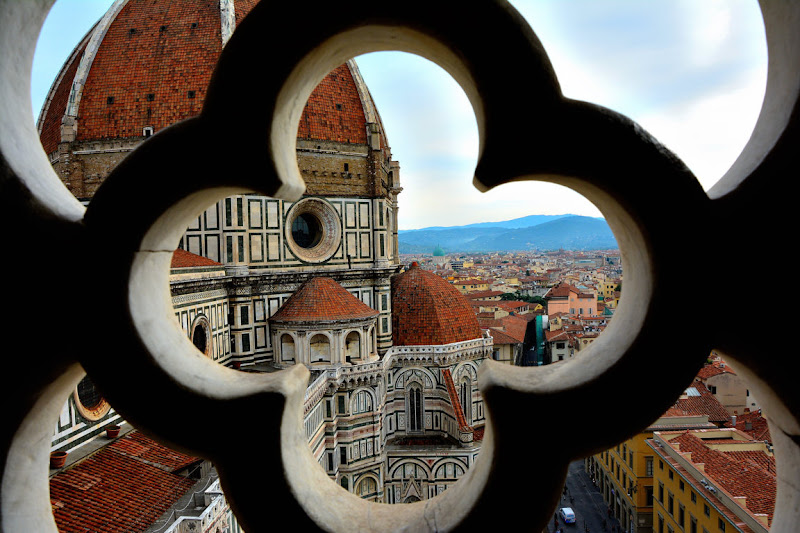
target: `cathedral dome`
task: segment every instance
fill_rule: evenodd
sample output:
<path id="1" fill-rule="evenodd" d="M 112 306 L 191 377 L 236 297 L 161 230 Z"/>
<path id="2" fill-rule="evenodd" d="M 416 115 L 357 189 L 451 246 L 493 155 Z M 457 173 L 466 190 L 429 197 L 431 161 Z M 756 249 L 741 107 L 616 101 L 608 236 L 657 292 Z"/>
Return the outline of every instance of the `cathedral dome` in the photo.
<path id="1" fill-rule="evenodd" d="M 410 345 L 439 345 L 481 338 L 482 333 L 472 307 L 458 290 L 441 277 L 420 268 L 415 261 L 407 271 L 394 277 L 392 283 L 392 312 L 393 344 L 397 346 Z"/>
<path id="2" fill-rule="evenodd" d="M 40 114 L 38 125 L 41 142 L 47 154 L 55 154 L 61 142 L 91 142 L 142 139 L 176 122 L 196 115 L 201 111 L 207 88 L 222 48 L 236 26 L 258 2 L 251 0 L 222 0 L 215 2 L 192 0 L 177 2 L 170 0 L 118 0 L 76 47 L 58 74 Z M 379 150 L 388 150 L 375 106 L 353 60 L 328 73 L 310 97 L 299 124 L 298 139 L 377 146 L 368 137 L 371 123 L 379 127 Z"/>
<path id="3" fill-rule="evenodd" d="M 373 309 L 351 294 L 333 279 L 326 277 L 314 277 L 302 285 L 281 307 L 270 319 L 270 323 L 309 322 L 323 322 L 357 320 L 365 320 L 376 316 L 380 313 Z"/>

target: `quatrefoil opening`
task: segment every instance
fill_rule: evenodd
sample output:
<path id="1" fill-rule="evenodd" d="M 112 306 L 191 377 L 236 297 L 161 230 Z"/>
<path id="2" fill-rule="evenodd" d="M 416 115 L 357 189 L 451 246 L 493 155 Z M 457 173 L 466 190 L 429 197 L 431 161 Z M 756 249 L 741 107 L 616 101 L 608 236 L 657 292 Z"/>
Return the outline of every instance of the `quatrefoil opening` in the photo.
<path id="1" fill-rule="evenodd" d="M 662 412 L 706 356 L 711 343 L 691 330 L 683 340 L 693 353 L 672 354 L 663 341 L 669 335 L 666 303 L 678 283 L 668 275 L 678 264 L 672 254 L 678 247 L 701 263 L 709 257 L 703 225 L 712 209 L 696 181 L 680 163 L 627 119 L 594 106 L 561 98 L 544 52 L 519 15 L 504 3 L 488 3 L 464 13 L 463 6 L 409 2 L 375 5 L 355 1 L 351 9 L 363 19 L 327 6 L 312 19 L 300 7 L 260 5 L 242 25 L 227 48 L 210 91 L 206 115 L 166 130 L 122 165 L 86 214 L 86 234 L 65 233 L 86 251 L 105 244 L 112 257 L 93 302 L 128 311 L 129 317 L 106 317 L 99 323 L 117 334 L 123 348 L 119 354 L 134 380 L 141 377 L 147 386 L 164 388 L 179 407 L 197 399 L 196 409 L 227 416 L 234 423 L 247 419 L 242 413 L 254 408 L 273 415 L 266 421 L 275 438 L 244 447 L 250 452 L 258 447 L 283 461 L 257 466 L 231 449 L 231 444 L 203 425 L 199 417 L 188 417 L 189 432 L 176 430 L 158 419 L 158 402 L 142 399 L 137 387 L 123 387 L 111 402 L 144 429 L 217 461 L 246 526 L 257 531 L 273 520 L 260 514 L 264 495 L 246 494 L 253 478 L 269 482 L 269 499 L 296 527 L 445 530 L 496 523 L 497 509 L 541 527 L 549 516 L 569 460 L 618 442 Z M 283 372 L 273 379 L 233 377 L 221 370 L 206 375 L 203 363 L 186 358 L 184 366 L 160 351 L 184 351 L 158 323 L 164 315 L 166 261 L 187 218 L 221 195 L 241 188 L 294 199 L 302 192 L 290 148 L 299 107 L 322 75 L 347 57 L 379 49 L 400 49 L 425 56 L 449 71 L 464 88 L 476 108 L 482 147 L 475 182 L 484 189 L 513 179 L 545 179 L 570 186 L 597 204 L 606 216 L 626 257 L 626 296 L 612 330 L 593 349 L 592 362 L 582 369 L 510 372 L 488 363 L 480 376 L 492 424 L 479 462 L 465 480 L 436 500 L 395 509 L 332 493 L 332 483 L 310 467 L 300 425 L 304 368 Z M 510 406 L 526 408 L 540 416 L 537 425 L 551 426 L 556 407 L 578 413 L 598 397 L 665 356 L 674 356 L 674 366 L 663 366 L 660 379 L 646 388 L 652 403 L 637 404 L 626 423 L 587 421 L 579 433 L 566 430 L 557 435 L 560 449 L 553 452 L 553 439 L 519 423 Z M 536 121 L 542 130 L 520 133 L 537 152 L 511 159 L 499 139 L 517 120 Z M 505 480 L 524 476 L 535 482 L 528 497 L 542 503 L 534 509 L 508 510 Z M 237 99 L 263 88 L 270 90 L 267 109 L 254 110 L 264 121 L 237 120 Z M 105 347 L 89 343 L 84 359 L 90 373 L 111 390 L 115 373 L 104 369 Z M 251 72 L 254 54 L 268 55 L 275 49 L 297 51 L 283 56 L 273 82 Z M 660 222 L 668 203 L 680 204 L 691 220 L 668 232 Z M 242 144 L 207 139 L 208 126 L 239 130 L 245 139 Z M 245 156 L 232 168 L 202 158 L 220 147 Z M 292 20 L 303 20 L 303 31 L 291 32 L 291 45 L 269 41 Z M 549 465 L 520 463 L 517 452 L 523 445 L 533 455 L 548 452 Z M 154 200 L 121 178 L 136 175 L 142 188 L 155 185 L 165 194 Z M 36 169 L 14 166 L 20 177 L 23 184 Z M 650 183 L 669 183 L 655 201 Z M 511 113 L 506 107 L 510 101 L 527 103 Z M 133 207 L 148 207 L 134 217 Z M 588 434 L 597 440 L 580 440 Z"/>

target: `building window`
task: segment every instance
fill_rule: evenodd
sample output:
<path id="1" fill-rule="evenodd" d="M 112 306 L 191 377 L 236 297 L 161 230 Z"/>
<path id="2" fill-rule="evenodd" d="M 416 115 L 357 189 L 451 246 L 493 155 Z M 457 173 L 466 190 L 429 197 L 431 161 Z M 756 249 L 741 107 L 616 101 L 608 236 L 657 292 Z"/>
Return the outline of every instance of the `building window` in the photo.
<path id="1" fill-rule="evenodd" d="M 373 407 L 372 397 L 369 392 L 364 390 L 365 391 L 360 391 L 356 394 L 355 399 L 353 412 L 354 414 L 363 413 L 367 412 L 372 411 Z"/>
<path id="2" fill-rule="evenodd" d="M 341 446 L 340 449 L 340 464 L 345 465 L 347 464 L 347 451 L 346 446 Z"/>
<path id="3" fill-rule="evenodd" d="M 316 334 L 310 339 L 309 346 L 310 363 L 331 363 L 331 351 L 330 342 L 327 336 L 320 334 Z"/>
<path id="4" fill-rule="evenodd" d="M 658 491 L 658 501 L 663 504 L 664 500 L 664 488 L 663 484 L 659 482 Z"/>
<path id="5" fill-rule="evenodd" d="M 651 486 L 646 486 L 645 489 L 646 502 L 646 506 L 651 507 L 653 506 L 653 487 Z"/>
<path id="6" fill-rule="evenodd" d="M 678 514 L 677 521 L 680 528 L 682 529 L 684 528 L 685 510 L 684 506 L 681 504 L 679 504 Z"/>
<path id="7" fill-rule="evenodd" d="M 670 470 L 668 472 L 668 478 L 671 480 L 673 480 L 673 472 L 674 471 Z"/>
<path id="8" fill-rule="evenodd" d="M 244 306 L 240 308 L 240 324 L 245 325 L 249 324 L 249 309 Z"/>
<path id="9" fill-rule="evenodd" d="M 725 530 L 725 523 L 720 517 L 718 520 L 718 526 L 720 531 L 724 532 Z"/>
<path id="10" fill-rule="evenodd" d="M 689 533 L 697 533 L 697 520 L 692 516 L 690 516 L 690 529 Z"/>
<path id="11" fill-rule="evenodd" d="M 679 489 L 682 493 L 684 491 L 685 485 L 683 479 L 679 480 Z"/>
<path id="12" fill-rule="evenodd" d="M 418 432 L 423 430 L 423 405 L 422 392 L 419 387 L 412 387 L 409 391 L 407 399 L 407 404 L 409 423 L 409 431 Z"/>
<path id="13" fill-rule="evenodd" d="M 690 499 L 692 503 L 696 503 L 697 499 L 696 497 L 696 493 L 694 491 L 690 491 Z"/>
<path id="14" fill-rule="evenodd" d="M 251 348 L 250 347 L 250 339 L 249 334 L 243 332 L 242 337 L 242 351 L 245 352 L 249 352 Z"/>
<path id="15" fill-rule="evenodd" d="M 471 412 L 472 402 L 472 389 L 470 380 L 465 377 L 462 381 L 460 385 L 459 397 L 463 413 L 467 424 L 471 424 L 472 422 Z"/>
<path id="16" fill-rule="evenodd" d="M 667 499 L 667 510 L 670 515 L 673 515 L 673 503 L 674 501 L 672 493 L 669 493 Z"/>
<path id="17" fill-rule="evenodd" d="M 704 504 L 704 513 L 706 517 L 710 517 L 710 509 L 708 505 L 706 504 Z"/>
<path id="18" fill-rule="evenodd" d="M 280 339 L 281 361 L 289 362 L 294 361 L 295 357 L 295 344 L 294 339 L 291 335 L 287 334 L 283 334 Z M 330 410 L 330 405 L 328 402 L 328 417 L 331 417 Z"/>

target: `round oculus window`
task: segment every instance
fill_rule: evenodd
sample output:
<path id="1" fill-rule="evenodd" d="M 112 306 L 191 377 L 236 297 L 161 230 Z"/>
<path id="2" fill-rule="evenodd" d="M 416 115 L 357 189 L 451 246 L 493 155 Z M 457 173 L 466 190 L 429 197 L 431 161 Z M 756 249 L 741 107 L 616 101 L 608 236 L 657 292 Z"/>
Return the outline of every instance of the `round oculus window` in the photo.
<path id="1" fill-rule="evenodd" d="M 102 396 L 94 384 L 88 376 L 85 376 L 79 383 L 75 390 L 73 398 L 75 402 L 78 412 L 85 418 L 92 421 L 98 420 L 107 414 L 110 409 L 110 405 Z"/>
<path id="2" fill-rule="evenodd" d="M 285 229 L 286 242 L 292 253 L 303 262 L 318 263 L 326 261 L 332 257 L 339 248 L 341 239 L 341 222 L 338 212 L 327 202 L 318 198 L 305 198 L 294 204 L 289 210 L 287 214 Z"/>
<path id="3" fill-rule="evenodd" d="M 305 212 L 295 217 L 293 221 L 291 230 L 293 239 L 296 244 L 302 248 L 309 249 L 317 245 L 322 239 L 323 231 L 321 221 L 312 213 Z"/>

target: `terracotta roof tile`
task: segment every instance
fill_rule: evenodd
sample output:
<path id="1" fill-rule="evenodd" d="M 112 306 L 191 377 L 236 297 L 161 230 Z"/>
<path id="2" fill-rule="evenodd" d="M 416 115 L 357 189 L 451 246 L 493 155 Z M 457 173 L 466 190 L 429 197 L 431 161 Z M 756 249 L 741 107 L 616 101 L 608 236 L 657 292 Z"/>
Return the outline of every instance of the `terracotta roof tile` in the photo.
<path id="1" fill-rule="evenodd" d="M 132 432 L 103 448 L 93 455 L 55 475 L 50 481 L 50 492 L 51 504 L 58 530 L 63 533 L 83 533 L 90 531 L 97 533 L 112 533 L 122 531 L 143 531 L 194 485 L 194 480 L 172 473 L 201 460 L 172 450 L 136 432 Z"/>
<path id="2" fill-rule="evenodd" d="M 688 431 L 683 434 L 670 440 L 670 444 L 679 443 L 681 453 L 691 452 L 691 462 L 696 463 L 704 463 L 704 473 L 733 496 L 743 496 L 747 498 L 746 506 L 753 514 L 766 514 L 771 521 L 775 505 L 776 485 L 776 477 L 774 469 L 770 472 L 752 459 L 750 454 L 744 456 L 727 453 L 710 448 L 700 439 Z M 768 460 L 763 464 L 769 464 Z"/>
<path id="3" fill-rule="evenodd" d="M 157 132 L 174 123 L 196 115 L 201 111 L 208 85 L 222 49 L 219 2 L 174 2 L 165 0 L 129 1 L 110 24 L 87 75 L 78 110 L 77 141 L 142 137 L 144 126 L 152 126 Z M 322 80 L 310 97 L 299 124 L 299 138 L 366 144 L 366 120 L 362 103 L 352 74 L 346 65 L 341 65 Z M 47 153 L 54 153 L 61 138 L 60 129 L 70 91 L 83 49 L 76 49 L 58 85 L 52 88 L 53 101 L 42 121 L 41 140 Z M 258 3 L 251 0 L 235 0 L 236 24 Z"/>
<path id="4" fill-rule="evenodd" d="M 468 301 L 457 289 L 442 278 L 420 268 L 417 263 L 412 263 L 411 267 L 405 272 L 394 277 L 392 281 L 392 318 L 393 342 L 395 346 L 412 345 L 440 345 L 480 338 L 482 334 L 476 317 Z"/>
<path id="5" fill-rule="evenodd" d="M 708 415 L 710 421 L 719 424 L 727 423 L 730 419 L 729 413 L 709 390 L 705 386 L 701 381 L 695 380 L 690 387 L 695 388 L 700 396 L 689 396 L 679 398 L 671 408 L 666 411 L 665 416 L 696 415 Z"/>
<path id="6" fill-rule="evenodd" d="M 306 282 L 292 295 L 270 319 L 271 322 L 293 322 L 346 320 L 365 319 L 376 316 L 380 313 L 373 309 L 351 294 L 334 280 L 326 277 L 315 277 Z"/>
<path id="7" fill-rule="evenodd" d="M 210 266 L 222 267 L 222 264 L 202 256 L 197 255 L 182 249 L 176 249 L 173 253 L 171 264 L 171 268 L 209 267 Z"/>
<path id="8" fill-rule="evenodd" d="M 519 344 L 523 341 L 520 341 L 500 330 L 492 328 L 487 330 L 492 337 L 495 345 L 500 345 Z"/>

